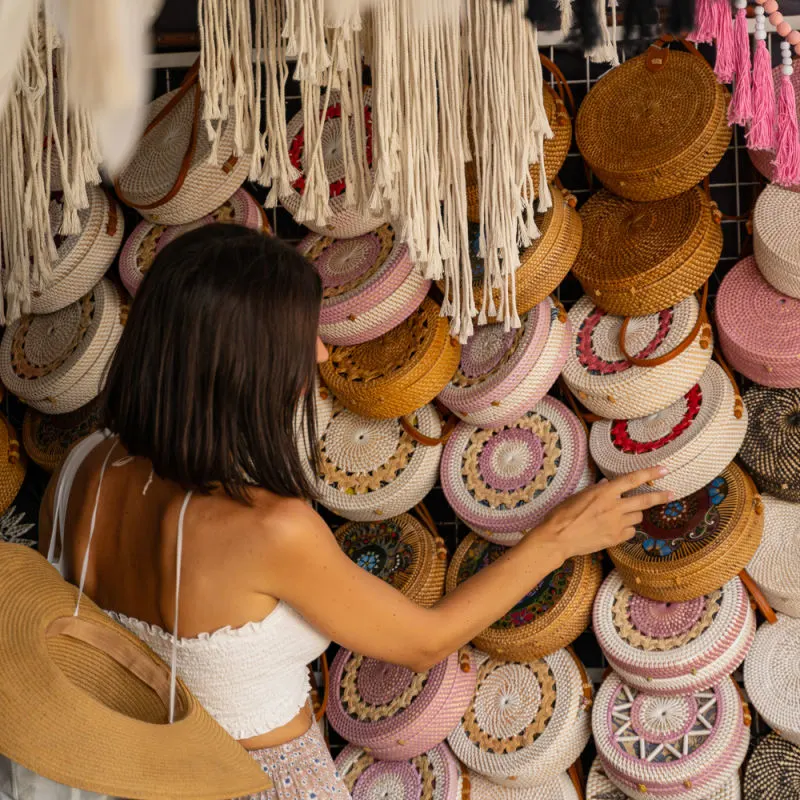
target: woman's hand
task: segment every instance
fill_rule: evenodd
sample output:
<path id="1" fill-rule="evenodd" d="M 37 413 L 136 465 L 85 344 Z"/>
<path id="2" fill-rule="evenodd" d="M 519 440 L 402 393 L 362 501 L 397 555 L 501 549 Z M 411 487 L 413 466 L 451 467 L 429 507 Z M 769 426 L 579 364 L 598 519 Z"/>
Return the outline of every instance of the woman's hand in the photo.
<path id="1" fill-rule="evenodd" d="M 548 516 L 543 524 L 533 532 L 535 539 L 551 538 L 565 558 L 591 553 L 614 546 L 634 536 L 635 526 L 643 520 L 643 510 L 667 503 L 673 499 L 673 493 L 660 491 L 623 497 L 623 494 L 667 474 L 664 468 L 656 467 L 628 474 L 610 481 L 604 480 L 570 497 L 555 508 Z"/>

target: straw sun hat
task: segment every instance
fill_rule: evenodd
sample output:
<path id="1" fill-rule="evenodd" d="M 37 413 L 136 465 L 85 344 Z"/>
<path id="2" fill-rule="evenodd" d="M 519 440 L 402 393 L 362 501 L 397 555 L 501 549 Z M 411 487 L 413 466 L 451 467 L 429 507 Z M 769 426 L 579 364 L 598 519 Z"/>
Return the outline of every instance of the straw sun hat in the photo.
<path id="1" fill-rule="evenodd" d="M 58 783 L 96 793 L 127 798 L 227 798 L 265 791 L 272 783 L 255 760 L 206 713 L 179 678 L 175 688 L 176 722 L 167 725 L 170 702 L 170 670 L 137 638 L 120 627 L 85 596 L 81 600 L 79 616 L 75 614 L 78 589 L 64 581 L 40 554 L 22 545 L 4 543 L 0 545 L 0 582 L 3 592 L 0 614 L 0 684 L 3 696 L 0 753 L 25 768 Z"/>

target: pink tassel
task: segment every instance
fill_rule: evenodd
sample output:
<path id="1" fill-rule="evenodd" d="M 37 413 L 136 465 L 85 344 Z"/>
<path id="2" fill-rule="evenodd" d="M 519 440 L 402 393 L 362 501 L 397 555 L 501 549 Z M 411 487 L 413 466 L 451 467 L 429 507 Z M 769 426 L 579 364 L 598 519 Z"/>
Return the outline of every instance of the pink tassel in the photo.
<path id="1" fill-rule="evenodd" d="M 764 40 L 760 40 L 757 44 L 753 62 L 753 113 L 750 127 L 746 134 L 748 148 L 755 150 L 775 150 L 776 141 L 775 116 L 776 112 L 775 91 L 770 55 L 768 51 Z"/>
<path id="2" fill-rule="evenodd" d="M 739 7 L 737 2 L 737 11 L 734 26 L 733 49 L 733 57 L 735 65 L 735 86 L 733 96 L 728 111 L 728 121 L 730 125 L 736 124 L 744 125 L 752 119 L 753 107 L 750 68 L 750 43 L 746 15 L 746 8 Z"/>
<path id="3" fill-rule="evenodd" d="M 798 137 L 798 123 L 795 94 L 790 75 L 783 73 L 781 80 L 781 87 L 778 102 L 778 132 L 776 157 L 773 163 L 775 169 L 773 177 L 774 182 L 780 185 L 789 187 L 800 183 L 800 141 Z"/>
<path id="4" fill-rule="evenodd" d="M 733 28 L 731 16 L 731 9 L 729 0 L 715 0 L 713 8 L 715 22 L 716 54 L 716 59 L 714 70 L 719 80 L 724 83 L 728 83 L 732 81 L 735 68 L 733 49 Z"/>
<path id="5" fill-rule="evenodd" d="M 715 32 L 715 19 L 712 4 L 712 0 L 696 0 L 695 17 L 695 30 L 689 34 L 687 38 L 691 41 L 697 44 L 705 43 L 708 44 L 712 43 Z"/>

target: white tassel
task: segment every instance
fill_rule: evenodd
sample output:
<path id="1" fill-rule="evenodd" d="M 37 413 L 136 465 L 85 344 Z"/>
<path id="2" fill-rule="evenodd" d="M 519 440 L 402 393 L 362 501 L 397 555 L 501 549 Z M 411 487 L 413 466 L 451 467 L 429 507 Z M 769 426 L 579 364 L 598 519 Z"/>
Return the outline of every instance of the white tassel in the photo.
<path id="1" fill-rule="evenodd" d="M 595 0 L 600 27 L 600 40 L 597 45 L 585 54 L 594 63 L 608 63 L 613 67 L 619 66 L 618 52 L 616 44 L 616 0 L 611 0 L 610 5 L 613 30 L 613 38 L 608 26 L 607 17 L 606 0 Z"/>

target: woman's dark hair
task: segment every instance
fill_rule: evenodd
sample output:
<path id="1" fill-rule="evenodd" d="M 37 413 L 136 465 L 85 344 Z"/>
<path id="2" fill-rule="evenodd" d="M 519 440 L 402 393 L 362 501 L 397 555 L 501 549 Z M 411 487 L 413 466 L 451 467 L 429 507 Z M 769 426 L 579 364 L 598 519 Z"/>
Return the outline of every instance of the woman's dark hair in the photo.
<path id="1" fill-rule="evenodd" d="M 138 290 L 106 383 L 106 425 L 118 435 L 130 454 L 150 459 L 157 476 L 204 493 L 219 485 L 232 497 L 248 501 L 248 486 L 256 485 L 283 497 L 310 497 L 312 493 L 301 464 L 303 446 L 298 447 L 296 413 L 301 401 L 307 442 L 316 442 L 313 395 L 316 375 L 316 339 L 322 292 L 320 278 L 310 263 L 291 247 L 274 238 L 234 224 L 213 224 L 185 233 L 159 252 Z"/>

